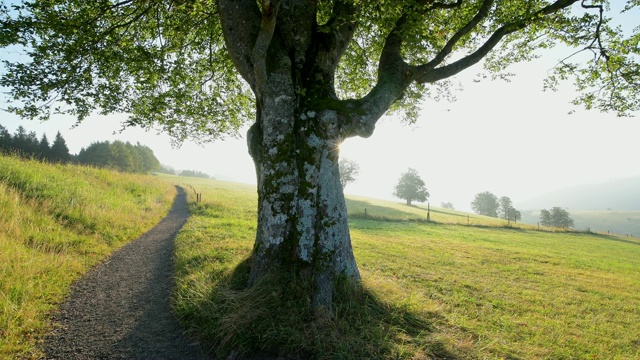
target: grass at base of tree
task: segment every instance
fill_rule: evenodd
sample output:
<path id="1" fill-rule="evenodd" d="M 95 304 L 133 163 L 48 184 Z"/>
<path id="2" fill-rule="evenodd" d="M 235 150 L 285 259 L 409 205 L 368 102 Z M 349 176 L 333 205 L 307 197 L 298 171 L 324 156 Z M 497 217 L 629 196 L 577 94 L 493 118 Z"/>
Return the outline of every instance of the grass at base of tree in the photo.
<path id="1" fill-rule="evenodd" d="M 192 334 L 206 339 L 220 355 L 232 350 L 298 354 L 302 359 L 312 355 L 320 359 L 388 358 L 409 359 L 447 358 L 459 359 L 640 358 L 640 243 L 620 238 L 579 233 L 535 231 L 531 229 L 468 226 L 393 220 L 389 209 L 384 221 L 352 217 L 350 221 L 355 253 L 363 278 L 362 288 L 343 283 L 335 297 L 335 319 L 318 321 L 311 315 L 304 287 L 285 274 L 275 274 L 251 289 L 244 289 L 248 270 L 248 262 L 255 235 L 256 187 L 213 181 L 194 184 L 203 195 L 203 202 L 190 204 L 193 215 L 177 239 L 177 285 L 173 306 Z"/>
<path id="2" fill-rule="evenodd" d="M 21 160 L 14 157 L 0 155 L 0 359 L 36 358 L 42 355 L 36 347 L 47 329 L 50 314 L 68 293 L 71 283 L 118 248 L 142 234 L 158 222 L 169 210 L 175 191 L 169 183 L 148 175 L 134 175 L 71 165 L 47 164 L 32 160 Z"/>

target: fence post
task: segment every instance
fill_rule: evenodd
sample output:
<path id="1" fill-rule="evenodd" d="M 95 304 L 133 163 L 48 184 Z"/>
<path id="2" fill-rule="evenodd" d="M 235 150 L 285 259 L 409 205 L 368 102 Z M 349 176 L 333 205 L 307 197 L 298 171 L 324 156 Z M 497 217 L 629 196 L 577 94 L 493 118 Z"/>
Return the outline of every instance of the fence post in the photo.
<path id="1" fill-rule="evenodd" d="M 427 219 L 427 222 L 430 222 L 430 203 L 428 203 Z"/>
<path id="2" fill-rule="evenodd" d="M 368 217 L 367 213 L 367 209 L 365 207 L 364 210 L 364 217 L 367 218 Z"/>

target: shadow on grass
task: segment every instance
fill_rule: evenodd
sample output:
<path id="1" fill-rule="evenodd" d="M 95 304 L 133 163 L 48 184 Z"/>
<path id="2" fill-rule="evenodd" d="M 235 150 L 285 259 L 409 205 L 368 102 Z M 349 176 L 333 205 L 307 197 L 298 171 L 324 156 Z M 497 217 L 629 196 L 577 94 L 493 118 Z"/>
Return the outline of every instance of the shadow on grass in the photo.
<path id="1" fill-rule="evenodd" d="M 313 316 L 309 298 L 310 290 L 306 283 L 287 274 L 274 273 L 266 276 L 250 289 L 244 289 L 249 273 L 250 259 L 245 259 L 229 274 L 218 282 L 218 286 L 212 290 L 207 299 L 194 308 L 194 316 L 184 319 L 215 351 L 220 358 L 234 353 L 241 359 L 377 359 L 404 358 L 455 359 L 462 357 L 453 347 L 437 338 L 436 325 L 446 321 L 435 313 L 415 313 L 398 305 L 383 302 L 368 290 L 344 280 L 337 283 L 334 298 L 334 316 L 330 319 L 317 318 Z"/>

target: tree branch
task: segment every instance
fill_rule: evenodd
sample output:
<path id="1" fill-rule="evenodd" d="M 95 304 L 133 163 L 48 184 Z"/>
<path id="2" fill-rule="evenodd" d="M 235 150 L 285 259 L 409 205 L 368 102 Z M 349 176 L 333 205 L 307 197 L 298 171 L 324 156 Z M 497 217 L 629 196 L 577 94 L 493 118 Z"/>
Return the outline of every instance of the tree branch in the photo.
<path id="1" fill-rule="evenodd" d="M 315 63 L 316 73 L 320 76 L 329 78 L 333 87 L 333 77 L 339 62 L 349 45 L 357 26 L 356 15 L 360 10 L 361 6 L 353 4 L 353 2 L 337 0 L 334 4 L 332 17 L 326 24 L 319 26 L 314 35 L 314 40 L 316 47 Z"/>
<path id="2" fill-rule="evenodd" d="M 260 31 L 261 16 L 262 16 L 255 0 L 218 0 L 219 14 L 226 46 L 228 50 L 233 63 L 241 75 L 255 92 L 255 75 L 253 62 L 252 58 L 253 46 Z"/>
<path id="3" fill-rule="evenodd" d="M 487 41 L 474 52 L 451 64 L 430 70 L 425 64 L 416 68 L 415 74 L 415 80 L 419 83 L 430 83 L 450 77 L 477 63 L 483 58 L 507 35 L 523 29 L 547 15 L 552 14 L 568 7 L 577 2 L 579 0 L 559 0 L 554 3 L 547 6 L 539 10 L 526 18 L 506 24 L 496 30 L 487 40 Z"/>
<path id="4" fill-rule="evenodd" d="M 605 48 L 602 43 L 601 36 L 601 27 L 603 23 L 603 14 L 604 10 L 602 5 L 589 5 L 585 4 L 585 0 L 582 0 L 581 4 L 582 8 L 587 9 L 599 9 L 599 20 L 597 24 L 593 41 L 585 48 L 592 48 L 597 41 L 599 51 L 601 56 L 608 62 L 610 58 Z"/>
<path id="5" fill-rule="evenodd" d="M 430 61 L 428 63 L 417 68 L 417 72 L 424 72 L 432 69 L 443 62 L 446 57 L 450 55 L 455 45 L 459 42 L 461 38 L 468 34 L 484 19 L 488 16 L 490 10 L 494 3 L 494 0 L 485 0 L 475 16 L 464 26 L 453 35 L 437 55 Z"/>
<path id="6" fill-rule="evenodd" d="M 260 30 L 257 36 L 252 52 L 252 58 L 255 76 L 255 89 L 257 97 L 261 96 L 263 88 L 267 81 L 266 57 L 268 49 L 272 39 L 276 24 L 276 19 L 281 0 L 262 0 L 262 18 Z"/>

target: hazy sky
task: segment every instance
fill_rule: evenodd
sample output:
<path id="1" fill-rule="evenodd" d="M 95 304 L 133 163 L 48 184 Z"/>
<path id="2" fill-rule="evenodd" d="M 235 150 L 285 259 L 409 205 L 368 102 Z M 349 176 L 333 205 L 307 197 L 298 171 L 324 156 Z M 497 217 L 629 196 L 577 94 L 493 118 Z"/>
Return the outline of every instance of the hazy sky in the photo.
<path id="1" fill-rule="evenodd" d="M 569 85 L 556 93 L 542 91 L 542 79 L 563 54 L 558 53 L 530 63 L 513 65 L 509 70 L 517 74 L 509 83 L 499 80 L 474 83 L 472 78 L 483 69 L 479 66 L 468 70 L 455 80 L 462 84 L 463 90 L 455 92 L 458 100 L 454 103 L 426 101 L 416 125 L 405 125 L 390 117 L 382 118 L 370 139 L 351 138 L 341 146 L 341 156 L 358 162 L 361 170 L 356 182 L 347 186 L 346 193 L 392 199 L 393 188 L 401 174 L 410 167 L 416 169 L 427 184 L 431 204 L 438 205 L 442 202 L 452 202 L 456 209 L 469 210 L 475 193 L 489 190 L 498 196 L 509 196 L 515 204 L 551 190 L 579 184 L 602 182 L 615 178 L 639 177 L 638 156 L 640 152 L 640 117 L 618 118 L 614 115 L 579 109 L 568 103 L 574 96 Z M 124 115 L 93 116 L 76 128 L 71 128 L 75 119 L 58 117 L 46 123 L 22 121 L 12 114 L 0 111 L 0 123 L 12 132 L 21 124 L 29 131 L 35 131 L 39 138 L 44 131 L 51 142 L 58 130 L 62 133 L 72 154 L 96 141 L 117 140 L 139 142 L 152 148 L 156 156 L 162 163 L 177 168 L 203 171 L 217 178 L 255 184 L 254 166 L 248 154 L 245 139 L 229 139 L 204 146 L 186 143 L 179 149 L 171 148 L 169 137 L 135 128 L 116 134 Z M 0 48 L 0 59 L 8 55 Z"/>

